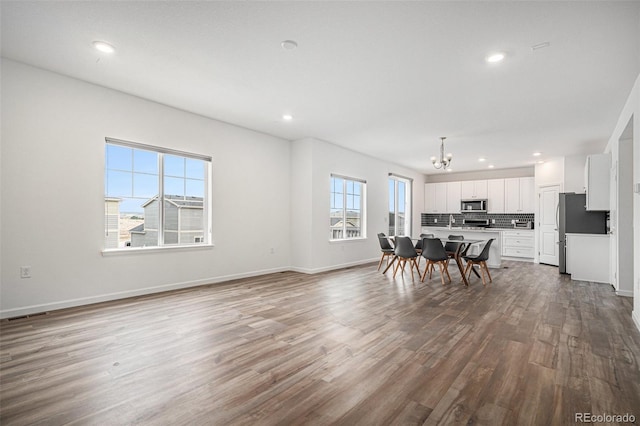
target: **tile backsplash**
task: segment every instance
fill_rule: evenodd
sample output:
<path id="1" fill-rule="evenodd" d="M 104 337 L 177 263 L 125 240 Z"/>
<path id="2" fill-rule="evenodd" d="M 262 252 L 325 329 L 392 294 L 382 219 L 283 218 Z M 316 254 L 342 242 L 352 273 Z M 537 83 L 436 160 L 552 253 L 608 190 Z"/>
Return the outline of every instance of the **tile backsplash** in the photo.
<path id="1" fill-rule="evenodd" d="M 464 218 L 471 219 L 489 219 L 489 227 L 498 228 L 513 228 L 511 221 L 514 220 L 531 221 L 533 228 L 534 214 L 498 214 L 476 213 L 468 213 L 462 214 L 458 213 L 452 215 L 455 221 L 454 226 L 462 226 L 462 222 Z M 421 226 L 448 226 L 450 214 L 443 214 L 421 213 Z"/>

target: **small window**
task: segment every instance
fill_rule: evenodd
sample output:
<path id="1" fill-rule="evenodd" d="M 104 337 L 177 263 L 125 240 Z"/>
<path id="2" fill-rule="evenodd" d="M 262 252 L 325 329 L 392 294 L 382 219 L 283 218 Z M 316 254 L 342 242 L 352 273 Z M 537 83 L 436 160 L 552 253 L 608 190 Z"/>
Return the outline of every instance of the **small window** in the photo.
<path id="1" fill-rule="evenodd" d="M 211 158 L 194 154 L 178 152 L 136 143 L 107 139 L 105 150 L 105 249 L 122 249 L 161 246 L 177 246 L 203 244 L 210 241 L 209 196 Z"/>
<path id="2" fill-rule="evenodd" d="M 365 232 L 365 218 L 364 214 L 366 182 L 361 180 L 333 175 L 331 175 L 330 206 L 330 240 L 340 240 L 360 238 L 366 237 Z"/>

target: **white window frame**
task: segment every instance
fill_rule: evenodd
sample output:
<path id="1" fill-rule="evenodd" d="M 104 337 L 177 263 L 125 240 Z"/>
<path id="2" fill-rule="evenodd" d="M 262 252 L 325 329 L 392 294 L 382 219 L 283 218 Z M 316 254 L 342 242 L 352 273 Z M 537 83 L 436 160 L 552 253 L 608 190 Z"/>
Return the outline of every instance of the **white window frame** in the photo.
<path id="1" fill-rule="evenodd" d="M 413 179 L 395 174 L 389 172 L 389 180 L 394 182 L 394 226 L 393 234 L 389 229 L 390 236 L 402 235 L 411 236 L 412 234 L 412 190 Z M 402 181 L 405 185 L 405 233 L 401 234 L 398 234 L 398 212 L 399 198 L 398 183 Z"/>
<path id="2" fill-rule="evenodd" d="M 145 144 L 112 138 L 107 137 L 105 140 L 105 146 L 110 145 L 122 146 L 128 148 L 143 150 L 158 154 L 158 196 L 159 200 L 158 225 L 158 246 L 115 248 L 102 248 L 103 255 L 111 254 L 155 251 L 160 250 L 190 249 L 207 248 L 213 247 L 212 230 L 212 193 L 211 189 L 212 169 L 212 157 L 204 155 L 192 153 Z M 203 243 L 175 244 L 164 244 L 164 230 L 165 226 L 164 219 L 164 182 L 163 155 L 170 155 L 204 161 L 205 169 L 203 211 L 203 216 L 206 221 L 204 225 L 203 239 Z M 106 157 L 103 168 L 103 177 L 104 179 L 106 168 Z"/>
<path id="3" fill-rule="evenodd" d="M 330 229 L 329 241 L 349 241 L 366 239 L 366 180 L 346 176 L 337 174 L 331 174 L 329 181 L 329 194 L 332 195 L 332 182 L 333 178 L 343 179 L 343 188 L 342 192 L 343 196 L 342 219 L 343 225 L 342 232 L 343 238 L 333 238 L 331 226 L 329 222 L 329 231 Z M 360 204 L 360 236 L 348 237 L 346 230 L 347 192 L 347 183 L 349 182 L 357 183 L 361 185 Z M 329 211 L 331 215 L 331 200 Z"/>

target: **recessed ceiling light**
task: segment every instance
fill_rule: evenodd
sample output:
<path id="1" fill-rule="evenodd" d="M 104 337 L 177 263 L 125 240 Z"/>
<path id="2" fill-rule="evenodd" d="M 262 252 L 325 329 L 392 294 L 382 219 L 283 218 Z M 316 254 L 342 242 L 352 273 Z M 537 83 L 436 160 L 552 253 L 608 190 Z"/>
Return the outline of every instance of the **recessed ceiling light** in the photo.
<path id="1" fill-rule="evenodd" d="M 102 41 L 94 41 L 93 44 L 94 48 L 104 53 L 113 53 L 115 50 L 114 46 L 106 42 Z"/>
<path id="2" fill-rule="evenodd" d="M 283 114 L 282 119 L 286 121 L 291 121 L 293 118 L 294 117 L 290 114 Z"/>
<path id="3" fill-rule="evenodd" d="M 485 162 L 486 160 L 486 158 L 482 157 L 478 158 L 478 161 L 481 162 Z"/>
<path id="4" fill-rule="evenodd" d="M 543 153 L 539 152 L 535 152 L 534 151 L 533 156 L 539 156 Z"/>
<path id="5" fill-rule="evenodd" d="M 550 46 L 550 42 L 543 42 L 531 46 L 532 51 L 534 51 L 540 49 L 545 48 Z"/>
<path id="6" fill-rule="evenodd" d="M 488 165 L 488 168 L 492 168 L 496 167 L 492 164 Z"/>
<path id="7" fill-rule="evenodd" d="M 292 40 L 285 40 L 281 42 L 281 47 L 285 50 L 295 50 L 298 46 L 297 42 L 296 42 Z"/>
<path id="8" fill-rule="evenodd" d="M 542 164 L 546 162 L 544 160 L 540 160 L 536 162 L 538 163 L 536 164 Z"/>
<path id="9" fill-rule="evenodd" d="M 496 63 L 501 61 L 505 58 L 505 54 L 502 52 L 497 52 L 491 54 L 486 57 L 486 61 L 490 63 Z"/>

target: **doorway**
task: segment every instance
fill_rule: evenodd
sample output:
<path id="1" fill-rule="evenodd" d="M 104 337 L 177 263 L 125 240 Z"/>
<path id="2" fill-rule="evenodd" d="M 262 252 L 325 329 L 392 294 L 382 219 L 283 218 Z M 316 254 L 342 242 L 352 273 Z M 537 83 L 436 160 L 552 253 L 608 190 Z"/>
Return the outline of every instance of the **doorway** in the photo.
<path id="1" fill-rule="evenodd" d="M 617 173 L 615 177 L 617 181 L 617 187 L 615 193 L 615 208 L 612 212 L 611 223 L 612 243 L 617 245 L 611 253 L 617 257 L 617 262 L 611 264 L 615 274 L 613 284 L 617 294 L 621 296 L 634 297 L 634 247 L 633 234 L 634 228 L 633 224 L 634 216 L 633 193 L 633 159 L 634 155 L 633 138 L 633 120 L 630 119 L 625 129 L 618 140 L 617 161 L 612 161 L 612 165 L 617 163 Z"/>

